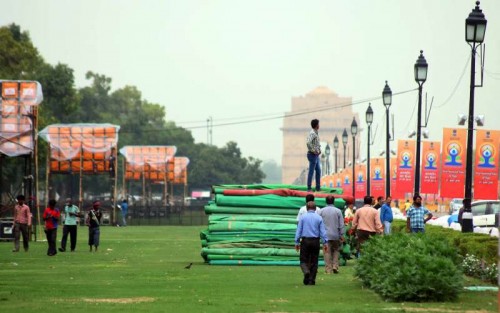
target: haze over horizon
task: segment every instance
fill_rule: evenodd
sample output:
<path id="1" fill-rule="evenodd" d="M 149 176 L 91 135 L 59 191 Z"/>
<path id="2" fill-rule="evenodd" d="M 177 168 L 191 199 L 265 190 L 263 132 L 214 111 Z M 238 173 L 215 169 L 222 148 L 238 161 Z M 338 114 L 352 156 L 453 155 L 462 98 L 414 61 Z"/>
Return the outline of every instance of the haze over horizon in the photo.
<path id="1" fill-rule="evenodd" d="M 429 102 L 435 97 L 429 122 L 430 140 L 441 140 L 443 127 L 456 127 L 458 114 L 468 112 L 470 75 L 470 48 L 465 41 L 465 20 L 475 5 L 475 1 L 464 0 L 418 1 L 379 0 L 290 2 L 286 0 L 241 2 L 222 0 L 151 1 L 115 0 L 101 1 L 23 0 L 6 2 L 0 14 L 1 25 L 15 23 L 30 34 L 32 41 L 46 61 L 52 64 L 63 63 L 74 69 L 77 89 L 86 86 L 85 73 L 91 71 L 111 77 L 113 90 L 129 85 L 137 86 L 146 100 L 166 106 L 166 119 L 191 130 L 196 142 L 207 142 L 207 119 L 213 117 L 213 145 L 222 146 L 229 141 L 236 141 L 244 155 L 281 163 L 283 114 L 290 110 L 292 97 L 304 96 L 319 86 L 325 86 L 341 96 L 353 98 L 353 110 L 361 116 L 360 126 L 366 126 L 364 116 L 368 104 L 362 100 L 381 96 L 386 79 L 394 93 L 417 89 L 413 74 L 413 65 L 422 49 L 429 65 L 428 81 L 423 86 Z M 484 87 L 476 89 L 475 113 L 485 115 L 485 129 L 499 129 L 500 115 L 495 113 L 500 78 L 500 1 L 486 0 L 479 4 L 487 19 Z M 408 131 L 416 128 L 416 106 L 418 93 L 414 91 L 394 97 L 391 112 L 395 117 L 396 138 L 407 138 Z M 379 99 L 371 101 L 374 112 L 374 126 L 379 128 L 372 151 L 384 150 L 385 109 Z M 334 138 L 320 138 L 331 143 Z M 361 160 L 367 152 L 362 148 Z"/>

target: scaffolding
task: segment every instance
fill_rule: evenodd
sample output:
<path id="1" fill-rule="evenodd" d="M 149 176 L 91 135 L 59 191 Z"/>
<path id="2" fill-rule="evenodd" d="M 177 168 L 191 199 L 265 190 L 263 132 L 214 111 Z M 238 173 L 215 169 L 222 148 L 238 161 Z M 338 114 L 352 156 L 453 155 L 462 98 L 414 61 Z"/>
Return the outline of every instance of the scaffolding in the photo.
<path id="1" fill-rule="evenodd" d="M 38 123 L 38 105 L 43 101 L 43 94 L 41 84 L 35 81 L 20 81 L 0 80 L 1 89 L 0 108 L 0 201 L 1 207 L 0 216 L 2 216 L 15 205 L 15 195 L 22 193 L 26 196 L 28 206 L 29 206 L 32 213 L 34 207 L 38 208 L 37 187 L 37 170 L 38 166 L 37 157 L 37 139 L 36 135 Z M 4 157 L 24 157 L 24 168 L 21 181 L 18 187 L 5 189 L 4 180 L 4 166 L 7 159 Z M 38 224 L 40 223 L 39 212 L 37 212 Z M 5 199 L 4 194 L 8 197 Z"/>
<path id="2" fill-rule="evenodd" d="M 116 196 L 117 188 L 116 169 L 118 134 L 120 126 L 109 124 L 90 124 L 82 123 L 80 124 L 56 124 L 48 126 L 40 132 L 40 136 L 49 143 L 48 150 L 46 180 L 46 195 L 53 197 L 54 195 L 50 194 L 51 178 L 53 174 L 71 175 L 70 178 L 77 174 L 79 178 L 78 204 L 81 209 L 83 200 L 83 176 L 88 175 L 98 175 L 107 174 L 111 178 L 110 191 L 112 196 L 113 218 L 113 223 L 116 223 Z"/>

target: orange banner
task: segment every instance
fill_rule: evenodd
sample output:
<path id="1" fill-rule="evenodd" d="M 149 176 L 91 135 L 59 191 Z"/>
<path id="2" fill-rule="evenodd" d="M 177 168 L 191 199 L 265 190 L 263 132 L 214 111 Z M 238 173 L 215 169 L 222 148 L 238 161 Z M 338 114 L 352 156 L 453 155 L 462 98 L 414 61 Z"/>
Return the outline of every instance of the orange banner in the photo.
<path id="1" fill-rule="evenodd" d="M 399 193 L 397 189 L 397 177 L 398 163 L 398 159 L 394 157 L 395 158 L 390 158 L 390 166 L 391 172 L 390 170 L 391 176 L 391 183 L 390 187 L 391 187 L 390 193 L 391 197 L 395 200 L 398 199 L 402 199 L 405 197 L 404 193 Z"/>
<path id="2" fill-rule="evenodd" d="M 476 130 L 476 137 L 475 163 L 474 168 L 474 192 L 473 196 L 475 199 L 494 200 L 498 199 L 498 169 L 499 153 L 498 151 L 500 135 L 500 131 L 484 130 Z"/>
<path id="3" fill-rule="evenodd" d="M 441 189 L 440 196 L 443 198 L 463 198 L 464 196 L 465 175 L 466 157 L 466 129 L 448 128 L 443 128 L 443 135 L 442 169 L 441 174 Z"/>
<path id="4" fill-rule="evenodd" d="M 365 164 L 357 164 L 355 167 L 355 175 L 356 179 L 355 184 L 355 198 L 358 199 L 362 199 L 367 195 L 366 184 L 366 173 L 367 169 Z"/>
<path id="5" fill-rule="evenodd" d="M 422 148 L 422 156 L 421 179 L 421 185 L 420 187 L 421 193 L 432 194 L 439 194 L 439 175 L 441 159 L 441 143 L 437 141 L 424 141 Z"/>
<path id="6" fill-rule="evenodd" d="M 414 140 L 398 140 L 397 168 L 397 190 L 398 194 L 404 194 L 413 192 L 414 183 L 415 159 L 415 149 L 416 145 Z"/>
<path id="7" fill-rule="evenodd" d="M 381 196 L 385 196 L 385 179 L 386 175 L 385 168 L 385 158 L 372 158 L 370 161 L 370 170 L 371 188 L 370 186 L 371 191 L 371 195 L 375 197 Z"/>
<path id="8" fill-rule="evenodd" d="M 351 170 L 347 168 L 342 171 L 340 175 L 341 175 L 342 185 L 343 190 L 343 194 L 346 195 L 353 196 L 352 193 L 352 183 L 351 185 L 352 177 L 352 172 Z"/>

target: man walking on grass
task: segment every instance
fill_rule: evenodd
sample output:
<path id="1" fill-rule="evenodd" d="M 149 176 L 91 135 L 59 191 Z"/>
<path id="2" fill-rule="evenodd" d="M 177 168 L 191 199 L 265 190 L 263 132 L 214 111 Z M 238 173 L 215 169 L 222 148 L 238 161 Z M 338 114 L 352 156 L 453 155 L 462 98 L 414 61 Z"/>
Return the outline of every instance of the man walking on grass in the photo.
<path id="1" fill-rule="evenodd" d="M 329 274 L 333 273 L 337 274 L 339 269 L 339 257 L 341 244 L 344 240 L 343 233 L 344 235 L 344 219 L 340 210 L 334 206 L 334 196 L 326 196 L 326 202 L 327 206 L 320 210 L 318 214 L 322 217 L 326 229 L 326 233 L 328 241 L 328 252 L 324 252 L 325 268 L 325 272 Z"/>
<path id="2" fill-rule="evenodd" d="M 316 206 L 315 202 L 311 201 L 307 203 L 307 214 L 301 217 L 298 224 L 295 237 L 295 248 L 297 252 L 300 250 L 300 266 L 304 276 L 303 281 L 303 285 L 315 285 L 315 281 L 318 267 L 318 262 L 320 246 L 320 240 L 323 240 L 323 245 L 324 253 L 328 252 L 326 232 L 322 218 L 316 213 Z"/>
<path id="3" fill-rule="evenodd" d="M 383 233 L 383 227 L 381 223 L 379 213 L 376 209 L 372 207 L 373 199 L 371 196 L 364 196 L 364 206 L 356 210 L 355 215 L 353 221 L 353 230 L 355 230 L 358 244 L 357 246 L 358 256 L 361 252 L 362 244 L 372 236 Z"/>

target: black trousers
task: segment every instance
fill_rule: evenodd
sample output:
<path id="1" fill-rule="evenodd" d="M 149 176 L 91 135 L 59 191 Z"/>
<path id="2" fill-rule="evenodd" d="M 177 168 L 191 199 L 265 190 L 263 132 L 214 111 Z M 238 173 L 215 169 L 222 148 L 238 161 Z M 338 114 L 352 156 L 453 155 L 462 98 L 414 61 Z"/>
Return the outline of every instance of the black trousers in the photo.
<path id="1" fill-rule="evenodd" d="M 22 234 L 23 242 L 23 246 L 25 251 L 28 251 L 29 247 L 29 226 L 26 224 L 14 223 L 14 247 L 15 251 L 19 251 L 20 247 L 20 238 Z"/>
<path id="2" fill-rule="evenodd" d="M 74 251 L 76 247 L 77 237 L 77 225 L 64 225 L 63 228 L 63 233 L 61 243 L 61 248 L 66 251 L 66 246 L 68 235 L 69 233 L 70 237 L 70 241 L 71 251 Z"/>
<path id="3" fill-rule="evenodd" d="M 51 256 L 57 254 L 56 247 L 57 229 L 47 229 L 46 231 L 45 229 L 46 237 L 48 242 L 48 246 L 47 255 Z"/>
<path id="4" fill-rule="evenodd" d="M 309 274 L 310 280 L 311 282 L 315 282 L 317 272 L 318 268 L 318 261 L 320 249 L 320 238 L 313 238 L 303 237 L 301 241 L 300 250 L 300 266 L 303 274 Z"/>

